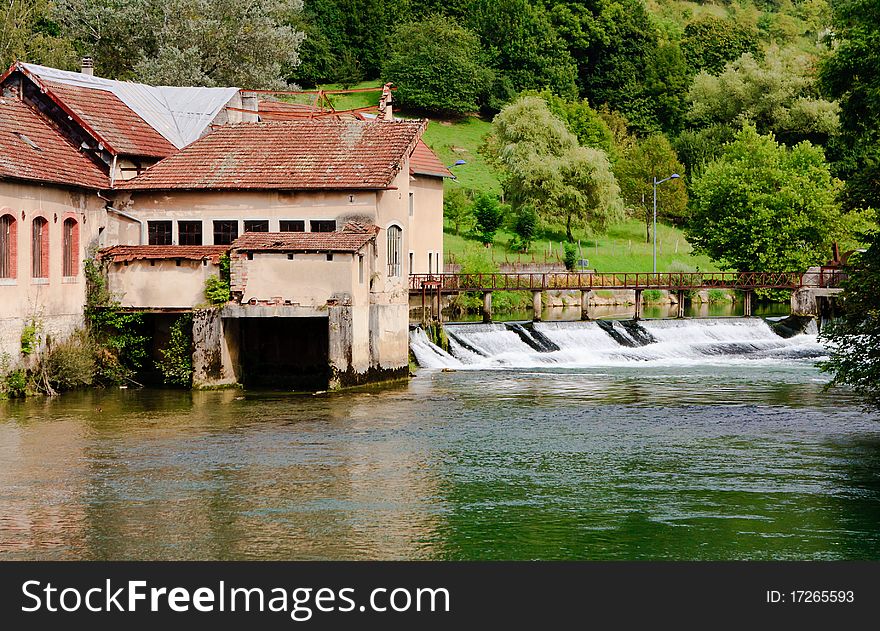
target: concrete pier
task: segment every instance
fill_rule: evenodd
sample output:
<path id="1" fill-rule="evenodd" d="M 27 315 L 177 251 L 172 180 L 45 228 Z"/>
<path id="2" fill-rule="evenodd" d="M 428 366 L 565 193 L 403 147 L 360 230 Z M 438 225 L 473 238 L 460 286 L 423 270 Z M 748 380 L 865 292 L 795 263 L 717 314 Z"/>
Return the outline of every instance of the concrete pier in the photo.
<path id="1" fill-rule="evenodd" d="M 639 289 L 634 290 L 635 297 L 634 299 L 635 303 L 634 316 L 634 320 L 638 321 L 638 320 L 642 319 L 642 291 L 643 290 Z"/>
<path id="2" fill-rule="evenodd" d="M 753 290 L 745 290 L 743 293 L 743 317 L 752 317 L 753 313 Z"/>
<path id="3" fill-rule="evenodd" d="M 492 291 L 485 291 L 483 297 L 483 323 L 491 323 L 492 319 Z"/>
<path id="4" fill-rule="evenodd" d="M 586 321 L 590 320 L 589 312 L 589 308 L 590 290 L 581 290 L 581 320 Z"/>
<path id="5" fill-rule="evenodd" d="M 541 321 L 542 311 L 543 306 L 542 301 L 542 291 L 533 291 L 533 321 L 537 322 Z"/>
<path id="6" fill-rule="evenodd" d="M 677 292 L 677 298 L 678 302 L 677 307 L 677 318 L 681 319 L 685 317 L 685 293 L 682 289 Z"/>

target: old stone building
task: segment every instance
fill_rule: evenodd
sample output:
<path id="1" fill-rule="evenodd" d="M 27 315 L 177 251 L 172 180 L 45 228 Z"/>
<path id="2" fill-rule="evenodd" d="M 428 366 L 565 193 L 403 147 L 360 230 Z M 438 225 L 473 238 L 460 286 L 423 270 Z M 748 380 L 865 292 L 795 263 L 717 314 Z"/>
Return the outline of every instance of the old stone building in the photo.
<path id="1" fill-rule="evenodd" d="M 347 115 L 292 117 L 285 105 L 270 105 L 236 89 L 156 88 L 18 63 L 0 81 L 0 216 L 0 351 L 14 360 L 20 353 L 21 331 L 36 322 L 44 338 L 60 338 L 81 326 L 85 292 L 82 261 L 96 253 L 106 267 L 109 286 L 122 307 L 165 316 L 194 311 L 195 385 L 208 386 L 244 382 L 334 387 L 402 376 L 407 369 L 407 274 L 442 271 L 442 185 L 449 172 L 422 141 L 424 121 L 391 120 L 389 105 L 381 119 Z M 204 291 L 207 278 L 218 274 L 223 255 L 231 256 L 233 301 L 221 307 L 207 308 Z M 288 112 L 285 121 L 270 113 Z"/>

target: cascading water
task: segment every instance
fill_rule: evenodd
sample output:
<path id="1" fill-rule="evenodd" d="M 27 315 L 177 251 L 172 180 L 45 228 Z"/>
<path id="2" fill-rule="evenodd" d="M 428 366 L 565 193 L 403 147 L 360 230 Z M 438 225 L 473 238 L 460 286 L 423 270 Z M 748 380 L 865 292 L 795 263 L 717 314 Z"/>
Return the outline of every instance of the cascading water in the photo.
<path id="1" fill-rule="evenodd" d="M 825 354 L 814 332 L 782 338 L 762 319 L 724 319 L 629 321 L 468 324 L 452 324 L 444 326 L 451 346 L 449 353 L 432 344 L 420 328 L 411 332 L 411 348 L 420 365 L 429 368 L 453 367 L 457 368 L 530 367 L 553 366 L 563 367 L 620 366 L 641 364 L 668 365 L 751 363 L 807 360 L 811 362 Z"/>

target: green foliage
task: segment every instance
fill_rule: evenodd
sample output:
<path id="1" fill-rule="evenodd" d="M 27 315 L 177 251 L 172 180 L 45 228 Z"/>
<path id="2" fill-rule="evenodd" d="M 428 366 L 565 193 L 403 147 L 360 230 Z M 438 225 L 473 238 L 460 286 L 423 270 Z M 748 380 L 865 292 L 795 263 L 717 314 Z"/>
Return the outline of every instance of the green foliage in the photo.
<path id="1" fill-rule="evenodd" d="M 8 372 L 0 379 L 0 394 L 9 398 L 22 398 L 27 396 L 29 382 L 27 373 L 22 367 Z"/>
<path id="2" fill-rule="evenodd" d="M 159 351 L 160 359 L 156 362 L 166 384 L 189 387 L 192 381 L 193 370 L 192 327 L 192 314 L 184 314 L 176 319 L 170 330 L 170 340 L 167 346 Z"/>
<path id="3" fill-rule="evenodd" d="M 505 209 L 499 202 L 495 195 L 488 193 L 484 193 L 477 196 L 473 204 L 473 212 L 475 219 L 475 231 L 484 244 L 489 245 L 493 243 L 495 234 L 504 222 L 505 214 Z"/>
<path id="4" fill-rule="evenodd" d="M 651 228 L 653 221 L 653 181 L 665 179 L 673 174 L 683 175 L 684 168 L 666 137 L 661 134 L 655 134 L 641 140 L 619 160 L 614 170 L 617 176 L 625 202 L 645 221 L 646 231 L 646 242 L 651 240 Z M 682 178 L 666 181 L 657 187 L 657 205 L 658 219 L 662 217 L 680 224 L 686 218 L 688 199 L 686 188 Z"/>
<path id="5" fill-rule="evenodd" d="M 532 243 L 537 238 L 538 222 L 538 216 L 536 210 L 530 205 L 526 204 L 520 206 L 513 215 L 513 221 L 512 228 L 515 238 L 515 242 L 511 244 L 511 248 L 522 251 L 528 251 Z"/>
<path id="6" fill-rule="evenodd" d="M 573 243 L 565 243 L 564 248 L 564 264 L 567 271 L 574 271 L 576 267 L 578 255 L 578 247 Z"/>
<path id="7" fill-rule="evenodd" d="M 746 53 L 757 55 L 759 52 L 758 33 L 747 25 L 734 20 L 709 16 L 687 24 L 681 42 L 682 52 L 692 72 L 706 71 L 711 74 L 716 74 L 722 71 L 726 64 Z"/>
<path id="8" fill-rule="evenodd" d="M 147 348 L 148 336 L 144 334 L 143 313 L 123 310 L 107 287 L 103 266 L 93 256 L 84 260 L 84 273 L 87 281 L 86 302 L 84 312 L 88 334 L 98 348 L 96 380 L 109 383 L 120 383 L 130 378 L 133 373 L 143 367 L 148 355 Z"/>
<path id="9" fill-rule="evenodd" d="M 27 356 L 32 354 L 38 350 L 40 341 L 39 337 L 41 330 L 41 325 L 33 319 L 32 321 L 23 327 L 20 338 L 20 351 L 22 355 Z"/>
<path id="10" fill-rule="evenodd" d="M 498 273 L 499 269 L 489 257 L 485 248 L 469 253 L 461 259 L 461 274 L 491 274 Z M 530 303 L 531 297 L 529 292 L 505 292 L 493 292 L 492 301 L 493 311 L 500 313 L 525 309 Z M 452 305 L 453 311 L 461 314 L 466 313 L 479 313 L 483 306 L 482 292 L 463 292 L 458 294 L 453 298 Z"/>
<path id="11" fill-rule="evenodd" d="M 848 277 L 844 284 L 843 314 L 823 327 L 821 334 L 829 353 L 829 359 L 820 365 L 823 370 L 831 373 L 833 377 L 829 386 L 849 385 L 870 406 L 880 409 L 880 235 L 876 234 L 871 238 L 870 247 L 853 262 L 848 270 Z"/>
<path id="12" fill-rule="evenodd" d="M 828 258 L 832 242 L 842 235 L 844 221 L 835 200 L 841 184 L 832 178 L 822 150 L 805 142 L 790 149 L 776 142 L 772 135 L 762 136 L 752 127 L 746 127 L 736 137 L 735 141 L 726 146 L 720 159 L 709 165 L 693 184 L 693 215 L 687 237 L 696 250 L 707 254 L 722 267 L 746 271 L 801 271 Z"/>
<path id="13" fill-rule="evenodd" d="M 658 103 L 645 81 L 652 71 L 658 45 L 658 32 L 642 0 L 612 0 L 596 1 L 554 0 L 551 10 L 552 20 L 578 68 L 578 84 L 581 95 L 588 96 L 593 103 L 607 103 L 611 108 L 623 112 L 637 131 L 644 132 L 658 129 L 661 125 L 658 113 Z"/>
<path id="14" fill-rule="evenodd" d="M 462 229 L 468 230 L 472 226 L 474 218 L 473 205 L 465 190 L 459 184 L 453 184 L 445 187 L 443 206 L 443 211 L 444 219 L 450 222 L 454 227 L 455 235 L 461 234 Z"/>
<path id="15" fill-rule="evenodd" d="M 485 50 L 489 53 L 493 67 L 504 80 L 495 85 L 495 108 L 500 107 L 516 93 L 528 89 L 540 90 L 545 89 L 567 98 L 574 99 L 578 93 L 576 82 L 577 68 L 563 41 L 552 24 L 543 4 L 526 0 L 470 0 L 465 23 L 478 34 Z"/>
<path id="16" fill-rule="evenodd" d="M 675 140 L 675 148 L 679 158 L 685 167 L 685 171 L 688 181 L 692 181 L 700 175 L 706 165 L 716 160 L 721 156 L 725 144 L 733 140 L 736 130 L 727 125 L 716 124 L 697 130 L 687 130 L 681 133 Z"/>
<path id="17" fill-rule="evenodd" d="M 729 294 L 725 290 L 717 289 L 710 289 L 708 292 L 708 302 L 711 303 L 725 302 L 729 300 Z"/>
<path id="18" fill-rule="evenodd" d="M 642 298 L 643 302 L 648 303 L 656 303 L 660 302 L 663 296 L 663 292 L 661 290 L 653 289 L 649 289 L 642 292 Z"/>
<path id="19" fill-rule="evenodd" d="M 219 276 L 211 276 L 206 279 L 204 292 L 206 297 L 210 304 L 217 305 L 224 304 L 231 299 L 231 295 L 230 258 L 228 253 L 223 253 L 219 260 Z"/>
<path id="20" fill-rule="evenodd" d="M 598 112 L 591 107 L 586 99 L 571 101 L 564 99 L 546 90 L 539 93 L 524 93 L 524 95 L 536 95 L 546 101 L 549 109 L 555 116 L 564 121 L 569 130 L 575 135 L 582 146 L 604 150 L 608 155 L 612 155 L 615 149 L 614 138 L 610 129 Z"/>
<path id="21" fill-rule="evenodd" d="M 85 331 L 80 330 L 75 332 L 63 342 L 49 348 L 43 360 L 43 368 L 47 379 L 52 388 L 61 391 L 71 390 L 91 386 L 97 373 L 97 365 L 96 348 L 93 341 Z"/>
<path id="22" fill-rule="evenodd" d="M 880 111 L 880 16 L 880 2 L 876 0 L 841 0 L 834 4 L 834 47 L 821 66 L 820 75 L 822 86 L 831 97 L 839 99 L 843 134 L 841 153 L 836 167 L 838 175 L 847 179 L 847 187 L 844 202 L 848 208 L 871 207 L 880 209 Z"/>
<path id="23" fill-rule="evenodd" d="M 492 82 L 492 73 L 486 66 L 479 37 L 445 17 L 433 16 L 422 21 L 400 25 L 395 29 L 387 59 L 383 67 L 383 77 L 399 87 L 395 97 L 403 107 L 449 115 L 463 115 L 478 110 L 481 95 L 487 92 Z"/>
<path id="24" fill-rule="evenodd" d="M 792 145 L 803 140 L 823 144 L 839 130 L 838 104 L 817 97 L 814 78 L 809 73 L 809 64 L 803 56 L 790 50 L 773 52 L 763 61 L 758 61 L 748 53 L 730 64 L 716 77 L 703 72 L 695 78 L 688 95 L 690 106 L 687 118 L 697 126 L 726 125 L 737 128 L 746 123 L 754 125 L 760 134 L 772 132 L 782 141 Z"/>
<path id="25" fill-rule="evenodd" d="M 24 61 L 68 69 L 74 68 L 79 60 L 71 41 L 61 35 L 57 22 L 53 18 L 51 0 L 5 0 L 0 7 L 0 65 L 4 72 L 14 61 Z"/>
<path id="26" fill-rule="evenodd" d="M 254 0 L 244 3 L 233 0 L 56 0 L 54 16 L 79 50 L 90 53 L 95 59 L 96 71 L 103 76 L 139 80 L 158 85 L 235 86 L 246 88 L 283 88 L 290 73 L 299 63 L 298 51 L 303 35 L 288 24 L 297 19 L 302 6 L 301 0 Z"/>
<path id="27" fill-rule="evenodd" d="M 567 239 L 572 242 L 572 227 L 579 224 L 601 231 L 622 217 L 622 205 L 617 184 L 604 151 L 582 146 L 561 120 L 552 114 L 544 100 L 533 96 L 523 96 L 504 108 L 494 119 L 492 134 L 487 138 L 484 151 L 504 175 L 503 188 L 516 210 L 522 205 L 532 205 L 543 220 L 558 219 L 565 223 Z"/>

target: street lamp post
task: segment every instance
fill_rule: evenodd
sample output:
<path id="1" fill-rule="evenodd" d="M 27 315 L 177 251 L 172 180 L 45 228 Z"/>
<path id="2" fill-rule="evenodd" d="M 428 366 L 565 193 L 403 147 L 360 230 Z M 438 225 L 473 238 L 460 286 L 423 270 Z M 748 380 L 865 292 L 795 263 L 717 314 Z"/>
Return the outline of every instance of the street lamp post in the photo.
<path id="1" fill-rule="evenodd" d="M 467 164 L 466 160 L 460 159 L 453 164 L 446 167 L 452 174 L 452 169 L 455 167 Z M 455 174 L 453 172 L 452 176 L 452 180 L 457 182 L 457 178 Z"/>
<path id="2" fill-rule="evenodd" d="M 653 176 L 653 272 L 657 274 L 657 237 L 656 233 L 657 229 L 657 186 L 667 181 L 680 178 L 680 174 L 674 173 L 665 179 L 658 180 Z"/>

